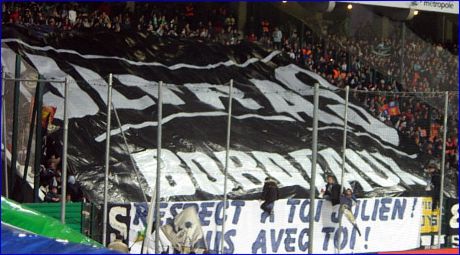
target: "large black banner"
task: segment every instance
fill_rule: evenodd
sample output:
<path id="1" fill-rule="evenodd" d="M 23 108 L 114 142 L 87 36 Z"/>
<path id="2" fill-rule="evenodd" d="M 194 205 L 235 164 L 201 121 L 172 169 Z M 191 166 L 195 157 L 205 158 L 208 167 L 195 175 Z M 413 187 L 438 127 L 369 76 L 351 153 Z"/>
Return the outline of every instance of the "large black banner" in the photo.
<path id="1" fill-rule="evenodd" d="M 86 192 L 93 200 L 102 201 L 104 172 L 107 78 L 110 72 L 114 75 L 113 100 L 140 175 L 140 184 L 131 164 L 116 120 L 112 118 L 110 181 L 109 192 L 111 201 L 124 202 L 143 201 L 142 192 L 150 193 L 156 174 L 157 89 L 159 81 L 164 81 L 163 106 L 162 197 L 169 200 L 204 200 L 220 198 L 223 193 L 223 167 L 225 163 L 225 138 L 229 80 L 235 80 L 228 190 L 230 199 L 258 199 L 265 177 L 271 176 L 280 183 L 282 197 L 306 197 L 310 188 L 313 103 L 313 85 L 317 82 L 321 85 L 319 122 L 317 191 L 324 187 L 326 174 L 333 174 L 340 180 L 341 148 L 344 105 L 343 93 L 320 76 L 291 63 L 280 51 L 268 52 L 254 44 L 247 43 L 231 46 L 178 38 L 161 38 L 135 33 L 108 33 L 66 36 L 46 41 L 32 37 L 25 28 L 3 26 L 2 51 L 11 50 L 19 54 L 47 79 L 62 79 L 69 77 L 69 104 L 70 108 L 69 137 L 69 160 Z M 411 141 L 404 140 L 393 127 L 386 125 L 372 115 L 356 101 L 351 100 L 348 122 L 349 126 L 345 186 L 354 188 L 361 196 L 417 196 L 423 194 L 426 183 L 421 166 L 429 159 L 418 157 Z M 48 83 L 43 103 L 57 106 L 56 124 L 62 119 L 63 87 L 57 83 Z M 455 185 L 451 180 L 447 180 L 446 190 L 453 194 Z"/>

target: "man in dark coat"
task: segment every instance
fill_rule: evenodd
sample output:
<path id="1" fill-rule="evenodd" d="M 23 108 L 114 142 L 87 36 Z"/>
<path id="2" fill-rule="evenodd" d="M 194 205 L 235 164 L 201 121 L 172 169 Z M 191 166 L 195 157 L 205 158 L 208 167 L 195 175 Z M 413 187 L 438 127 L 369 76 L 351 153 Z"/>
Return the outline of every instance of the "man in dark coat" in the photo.
<path id="1" fill-rule="evenodd" d="M 438 208 L 439 206 L 440 193 L 441 183 L 441 177 L 440 172 L 436 164 L 432 163 L 428 165 L 428 172 L 431 176 L 431 183 L 432 187 L 431 191 L 432 203 L 432 209 L 434 210 Z"/>
<path id="2" fill-rule="evenodd" d="M 270 178 L 271 177 L 267 177 L 264 184 L 262 193 L 261 198 L 264 202 L 262 203 L 261 208 L 264 211 L 262 216 L 267 216 L 272 215 L 274 206 L 274 202 L 279 198 L 279 194 L 278 187 L 275 180 Z"/>
<path id="3" fill-rule="evenodd" d="M 323 189 L 322 192 L 323 198 L 329 201 L 331 201 L 332 205 L 334 206 L 340 203 L 340 200 L 341 186 L 335 182 L 335 180 L 334 176 L 330 175 L 328 175 L 327 178 L 327 183 L 324 191 Z"/>

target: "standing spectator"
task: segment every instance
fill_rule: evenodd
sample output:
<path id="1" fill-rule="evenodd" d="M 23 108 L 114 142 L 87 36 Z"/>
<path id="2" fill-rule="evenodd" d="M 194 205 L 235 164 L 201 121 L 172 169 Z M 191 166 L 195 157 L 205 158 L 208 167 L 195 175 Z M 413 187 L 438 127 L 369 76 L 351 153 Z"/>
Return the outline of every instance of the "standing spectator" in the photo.
<path id="1" fill-rule="evenodd" d="M 432 203 L 432 209 L 434 210 L 438 208 L 439 206 L 440 192 L 441 176 L 440 176 L 438 167 L 434 163 L 430 163 L 427 168 L 427 172 L 430 174 L 431 178 L 430 184 L 431 188 L 427 191 L 431 191 Z"/>
<path id="2" fill-rule="evenodd" d="M 70 198 L 72 202 L 79 202 L 83 201 L 83 193 L 82 193 L 80 184 L 76 180 L 74 175 L 70 175 L 68 179 L 67 190 L 67 194 L 70 195 Z"/>
<path id="3" fill-rule="evenodd" d="M 265 20 L 262 20 L 261 24 L 262 30 L 262 37 L 268 37 L 269 35 L 270 30 L 269 28 L 270 24 L 268 20 L 267 19 L 263 19 Z"/>
<path id="4" fill-rule="evenodd" d="M 232 16 L 234 15 L 231 15 L 225 19 L 225 25 L 226 27 L 224 28 L 228 29 L 226 28 L 231 27 L 231 29 L 234 29 L 235 27 L 236 22 L 234 17 Z"/>
<path id="5" fill-rule="evenodd" d="M 281 48 L 282 34 L 281 29 L 280 31 L 278 27 L 275 27 L 272 37 L 273 37 L 273 40 L 274 48 L 280 50 Z"/>

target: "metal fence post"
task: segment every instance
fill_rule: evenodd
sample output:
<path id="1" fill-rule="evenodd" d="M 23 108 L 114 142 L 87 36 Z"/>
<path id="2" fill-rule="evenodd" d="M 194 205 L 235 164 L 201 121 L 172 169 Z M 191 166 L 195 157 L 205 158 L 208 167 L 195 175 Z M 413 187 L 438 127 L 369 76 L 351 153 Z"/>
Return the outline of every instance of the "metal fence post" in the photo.
<path id="1" fill-rule="evenodd" d="M 308 253 L 311 254 L 313 253 L 313 244 L 314 240 L 313 236 L 314 232 L 314 221 L 315 203 L 316 185 L 315 187 L 316 177 L 317 150 L 318 119 L 319 91 L 319 85 L 317 82 L 314 87 L 314 109 L 313 116 L 314 114 L 313 123 L 312 160 L 312 170 L 310 182 L 310 200 L 309 217 L 310 215 L 309 224 L 309 232 Z"/>
<path id="2" fill-rule="evenodd" d="M 131 164 L 135 172 L 137 181 L 138 181 L 139 187 L 143 186 L 141 184 L 139 173 L 140 172 L 138 168 L 135 163 L 133 158 L 123 129 L 122 126 L 120 119 L 118 115 L 117 110 L 112 101 L 112 106 L 116 120 L 120 130 L 121 136 L 122 134 L 123 141 L 129 156 Z M 142 193 L 143 198 L 146 203 L 148 203 L 148 201 L 146 197 L 144 190 Z"/>
<path id="3" fill-rule="evenodd" d="M 9 185 L 8 180 L 9 182 L 8 176 L 8 172 L 7 145 L 7 132 L 6 119 L 5 115 L 6 111 L 5 106 L 6 106 L 5 101 L 5 83 L 6 85 L 5 78 L 6 76 L 2 65 L 2 118 L 2 137 L 4 149 L 4 168 L 2 168 L 4 173 L 4 182 L 1 184 L 5 185 L 5 194 L 6 198 L 9 198 Z"/>
<path id="4" fill-rule="evenodd" d="M 230 146 L 231 124 L 232 111 L 233 87 L 233 79 L 230 80 L 229 92 L 228 113 L 227 118 L 227 122 L 226 145 L 226 156 L 224 174 L 224 190 L 223 205 L 222 230 L 220 247 L 221 249 L 221 254 L 224 254 L 224 239 L 225 229 L 226 215 L 227 193 L 227 186 L 228 172 L 229 160 Z"/>
<path id="5" fill-rule="evenodd" d="M 35 139 L 36 139 L 35 146 L 35 153 L 34 174 L 34 201 L 35 203 L 39 202 L 40 180 L 40 170 L 42 151 L 42 144 L 43 140 L 42 129 L 42 119 L 41 119 L 43 91 L 43 83 L 42 81 L 44 76 L 40 75 L 38 76 L 39 82 L 37 83 L 36 96 L 35 94 L 36 112 L 37 116 L 36 121 L 36 127 L 35 132 L 36 130 Z"/>
<path id="6" fill-rule="evenodd" d="M 148 212 L 147 219 L 147 224 L 145 236 L 143 245 L 141 253 L 147 253 L 150 240 L 153 222 L 153 216 L 155 213 L 155 253 L 158 254 L 159 252 L 159 240 L 160 218 L 160 200 L 161 160 L 161 152 L 162 144 L 161 146 L 162 132 L 162 88 L 163 82 L 160 80 L 158 88 L 158 114 L 157 137 L 157 162 L 156 185 L 155 189 L 152 193 L 151 200 Z"/>
<path id="7" fill-rule="evenodd" d="M 406 25 L 404 21 L 402 21 L 402 26 L 401 35 L 402 39 L 401 39 L 403 47 L 401 47 L 400 66 L 400 75 L 399 79 L 402 86 L 405 82 L 404 81 L 404 62 L 405 50 L 404 46 L 406 43 Z"/>
<path id="8" fill-rule="evenodd" d="M 346 86 L 345 91 L 345 99 L 344 120 L 344 128 L 343 135 L 342 154 L 341 175 L 341 179 L 340 183 L 341 189 L 341 194 L 343 194 L 344 190 L 344 176 L 345 172 L 346 156 L 347 133 L 348 112 L 349 94 L 349 86 Z M 342 218 L 343 218 L 340 212 L 341 206 L 340 204 L 339 209 L 339 216 L 340 214 L 338 230 L 338 253 L 340 253 L 341 247 L 341 236 L 342 230 L 341 232 L 342 224 Z"/>
<path id="9" fill-rule="evenodd" d="M 161 165 L 162 159 L 161 161 L 162 137 L 162 86 L 164 82 L 160 81 L 158 89 L 158 117 L 157 140 L 157 167 L 156 186 L 155 209 L 155 253 L 160 253 L 159 248 L 159 240 L 160 220 L 161 222 L 160 215 L 160 191 L 161 169 Z"/>
<path id="10" fill-rule="evenodd" d="M 441 171 L 441 178 L 439 204 L 439 224 L 437 236 L 438 236 L 438 248 L 441 248 L 441 234 L 442 224 L 443 204 L 444 190 L 445 168 L 446 149 L 447 131 L 448 109 L 448 93 L 446 90 L 445 95 L 444 115 L 443 130 L 443 143 L 442 150 Z"/>
<path id="11" fill-rule="evenodd" d="M 10 177 L 11 183 L 10 187 L 12 192 L 14 192 L 14 188 L 16 179 L 17 165 L 18 146 L 19 114 L 19 108 L 20 86 L 20 82 L 16 80 L 14 82 L 14 90 L 13 113 L 12 137 L 12 142 L 11 173 L 11 179 Z M 21 55 L 16 55 L 15 72 L 15 79 L 19 79 L 21 72 Z"/>
<path id="12" fill-rule="evenodd" d="M 67 76 L 64 85 L 64 101 L 63 124 L 64 128 L 63 133 L 63 140 L 62 173 L 62 178 L 61 183 L 62 181 L 61 192 L 61 222 L 65 225 L 66 205 L 66 198 L 67 192 L 66 194 L 67 182 L 67 159 L 68 137 L 68 85 L 69 87 Z"/>
<path id="13" fill-rule="evenodd" d="M 108 199 L 108 177 L 109 173 L 110 153 L 110 140 L 111 118 L 111 112 L 112 90 L 112 75 L 110 72 L 107 90 L 107 121 L 106 140 L 105 163 L 104 186 L 104 194 L 103 217 L 103 223 L 102 242 L 105 247 L 107 244 L 107 229 Z"/>

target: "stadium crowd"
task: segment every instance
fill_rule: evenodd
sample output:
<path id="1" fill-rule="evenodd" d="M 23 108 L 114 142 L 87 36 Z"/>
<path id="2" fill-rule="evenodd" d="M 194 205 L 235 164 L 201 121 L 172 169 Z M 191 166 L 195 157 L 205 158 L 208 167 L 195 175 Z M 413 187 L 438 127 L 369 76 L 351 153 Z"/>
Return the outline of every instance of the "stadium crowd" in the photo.
<path id="1" fill-rule="evenodd" d="M 377 92 L 423 92 L 449 90 L 457 90 L 458 76 L 448 75 L 457 73 L 458 63 L 456 45 L 449 51 L 440 44 L 430 44 L 409 33 L 404 44 L 397 38 L 399 31 L 394 32 L 394 36 L 383 39 L 373 33 L 368 24 L 364 24 L 353 37 L 349 37 L 330 34 L 317 37 L 308 29 L 303 36 L 304 44 L 300 46 L 300 35 L 295 31 L 284 31 L 266 19 L 256 20 L 252 16 L 248 19 L 245 31 L 247 35 L 244 39 L 241 32 L 237 30 L 237 20 L 226 4 L 215 5 L 210 9 L 201 9 L 190 3 L 177 3 L 159 6 L 151 3 L 137 3 L 136 9 L 128 11 L 125 3 L 55 3 L 51 4 L 35 3 L 4 3 L 2 7 L 3 15 L 3 23 L 13 23 L 26 26 L 34 26 L 45 33 L 54 33 L 58 31 L 94 32 L 103 31 L 119 32 L 126 30 L 133 30 L 158 36 L 171 36 L 204 39 L 225 44 L 236 44 L 243 40 L 282 50 L 298 64 L 319 74 L 341 89 L 348 85 L 352 88 L 372 93 L 353 93 L 355 98 L 359 100 L 376 116 L 388 125 L 393 126 L 406 138 L 412 140 L 419 152 L 439 158 L 442 153 L 442 118 L 442 95 L 430 100 L 406 94 L 376 93 Z M 449 120 L 447 151 L 448 166 L 456 169 L 458 160 L 457 125 L 457 112 L 453 112 Z M 404 64 L 403 85 L 399 83 L 402 48 Z M 456 105 L 458 101 L 458 94 L 451 93 L 450 98 Z"/>
<path id="2" fill-rule="evenodd" d="M 132 30 L 158 36 L 169 36 L 206 39 L 225 44 L 237 44 L 240 40 L 240 35 L 237 30 L 235 17 L 224 4 L 218 5 L 210 11 L 196 8 L 192 3 L 170 3 L 159 6 L 151 3 L 140 3 L 136 4 L 135 10 L 127 10 L 125 3 L 53 3 L 3 3 L 3 23 L 10 23 L 31 26 L 42 31 L 41 35 L 52 34 L 58 32 L 101 32 L 106 31 L 115 33 Z"/>

